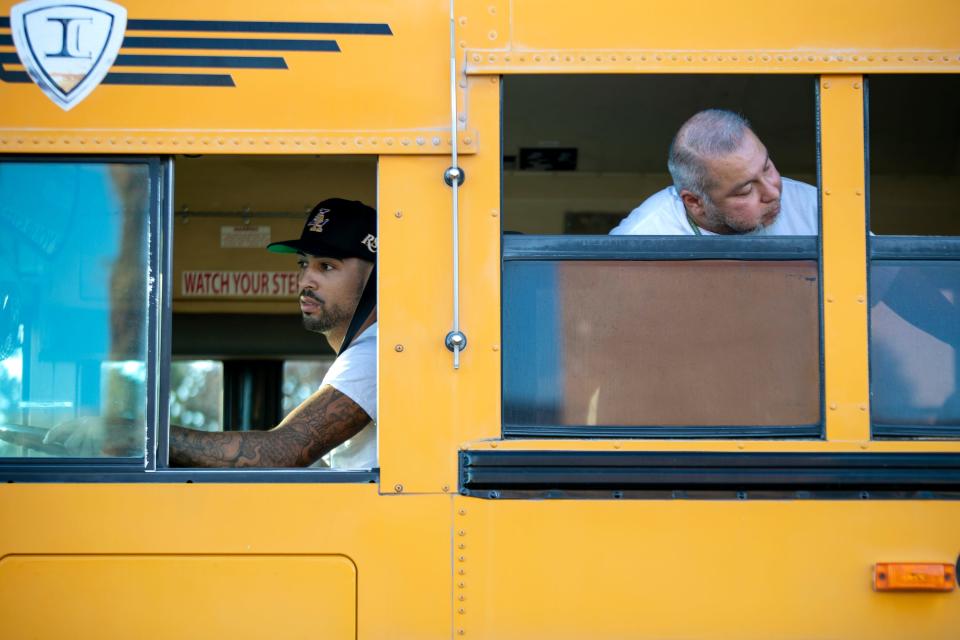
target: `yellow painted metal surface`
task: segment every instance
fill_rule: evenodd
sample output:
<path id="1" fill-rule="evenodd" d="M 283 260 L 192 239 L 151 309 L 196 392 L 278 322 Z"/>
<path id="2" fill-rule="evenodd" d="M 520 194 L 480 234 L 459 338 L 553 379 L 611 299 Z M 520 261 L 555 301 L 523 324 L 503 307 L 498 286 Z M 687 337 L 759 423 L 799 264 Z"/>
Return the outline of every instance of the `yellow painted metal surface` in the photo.
<path id="1" fill-rule="evenodd" d="M 821 162 L 822 170 L 821 198 L 822 202 L 823 300 L 826 427 L 828 440 L 867 441 L 870 437 L 869 413 L 868 328 L 866 233 L 866 211 L 863 77 L 854 76 L 823 76 L 820 81 Z"/>
<path id="2" fill-rule="evenodd" d="M 949 639 L 960 622 L 956 593 L 898 594 L 873 592 L 872 565 L 895 558 L 905 562 L 954 562 L 959 547 L 955 530 L 960 523 L 960 507 L 956 502 L 740 501 L 518 501 L 457 498 L 455 521 L 455 627 L 466 638 L 567 638 L 748 639 L 871 638 Z"/>
<path id="3" fill-rule="evenodd" d="M 201 153 L 449 153 L 449 3 L 444 0 L 382 1 L 347 4 L 339 2 L 279 3 L 268 5 L 251 0 L 223 3 L 200 3 L 174 0 L 161 6 L 147 0 L 124 0 L 129 19 L 387 24 L 391 35 L 335 34 L 229 33 L 127 31 L 127 35 L 152 36 L 306 39 L 334 39 L 341 51 L 288 51 L 257 53 L 282 57 L 287 69 L 229 69 L 234 86 L 165 86 L 101 85 L 69 112 L 62 111 L 32 83 L 0 82 L 0 152 Z M 124 47 L 121 54 L 198 54 L 194 49 L 172 50 Z M 113 66 L 113 71 L 136 73 L 159 69 Z M 0 1 L 0 16 L 8 16 L 12 0 Z M 217 54 L 245 55 L 242 51 L 213 51 Z M 165 68 L 169 72 L 193 72 L 197 69 Z M 8 71 L 22 71 L 22 66 L 4 65 Z M 13 46 L 0 46 L 0 52 L 14 52 Z M 200 69 L 207 72 L 228 73 L 221 69 Z"/>
<path id="4" fill-rule="evenodd" d="M 856 0 L 840 3 L 823 0 L 792 4 L 747 0 L 721 5 L 706 0 L 672 3 L 650 1 L 626 3 L 609 0 L 590 2 L 555 3 L 548 0 L 515 0 L 511 3 L 512 17 L 511 47 L 518 50 L 563 49 L 617 50 L 640 48 L 655 51 L 792 51 L 827 50 L 842 54 L 860 51 L 920 50 L 958 50 L 956 25 L 960 23 L 960 5 L 950 0 L 923 0 L 911 3 L 884 1 Z"/>
<path id="5" fill-rule="evenodd" d="M 14 555 L 0 559 L 0 636 L 6 639 L 70 638 L 254 638 L 277 637 L 277 620 L 299 621 L 284 628 L 283 637 L 344 639 L 356 638 L 356 568 L 350 559 L 342 556 L 142 555 Z"/>
<path id="6" fill-rule="evenodd" d="M 75 637 L 69 622 L 91 622 L 110 615 L 116 619 L 101 634 L 85 636 L 102 638 L 159 637 L 244 637 L 246 624 L 269 624 L 270 632 L 255 637 L 335 637 L 332 631 L 348 629 L 317 614 L 328 609 L 318 598 L 346 580 L 342 567 L 313 560 L 340 558 L 356 567 L 356 638 L 448 638 L 450 634 L 450 496 L 381 496 L 373 484 L 147 484 L 116 485 L 8 484 L 0 486 L 0 586 L 7 595 L 40 583 L 50 569 L 33 563 L 31 583 L 25 583 L 26 573 L 7 573 L 6 561 L 22 557 L 123 556 L 117 564 L 98 560 L 61 565 L 64 577 L 103 577 L 98 582 L 72 582 L 58 587 L 30 611 L 45 611 L 47 618 L 38 629 L 53 630 L 46 637 Z M 224 580 L 232 574 L 239 581 L 259 581 L 252 594 L 233 593 L 241 584 L 206 592 L 203 603 L 192 600 L 193 588 L 184 584 L 174 590 L 172 567 L 177 567 L 183 581 L 194 575 L 212 587 L 216 576 L 202 577 L 201 566 L 211 567 L 217 557 L 234 561 L 217 564 Z M 190 633 L 186 628 L 190 620 L 231 626 L 230 636 Z M 75 602 L 101 603 L 100 611 L 85 613 L 54 595 L 66 597 L 72 590 Z M 121 572 L 135 569 L 141 585 L 120 589 Z M 210 617 L 217 611 L 226 616 L 228 606 L 237 619 L 232 623 Z M 109 589 L 114 594 L 109 603 L 97 600 L 96 589 Z M 143 616 L 170 621 L 157 628 L 146 627 Z M 332 603 L 353 607 L 341 594 Z M 10 601 L 3 599 L 4 614 L 10 614 Z M 150 594 L 164 601 L 142 602 Z M 165 558 L 158 567 L 152 559 Z M 293 603 L 305 604 L 294 612 Z"/>

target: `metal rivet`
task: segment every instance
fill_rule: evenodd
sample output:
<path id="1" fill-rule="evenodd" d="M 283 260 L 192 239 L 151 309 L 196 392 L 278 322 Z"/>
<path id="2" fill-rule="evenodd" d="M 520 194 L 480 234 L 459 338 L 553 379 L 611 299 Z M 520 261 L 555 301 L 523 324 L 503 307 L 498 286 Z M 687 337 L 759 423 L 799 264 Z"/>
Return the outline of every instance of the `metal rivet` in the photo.
<path id="1" fill-rule="evenodd" d="M 466 547 L 466 545 L 462 543 L 458 545 L 458 547 L 459 549 L 464 550 Z"/>
<path id="2" fill-rule="evenodd" d="M 458 588 L 462 589 L 465 588 L 465 582 L 462 581 L 458 583 Z"/>
<path id="3" fill-rule="evenodd" d="M 498 36 L 497 31 L 493 30 L 489 32 L 488 37 L 491 40 L 496 40 Z"/>
<path id="4" fill-rule="evenodd" d="M 459 629 L 458 631 L 458 635 L 465 635 L 465 630 L 463 629 Z"/>
<path id="5" fill-rule="evenodd" d="M 402 218 L 403 214 L 402 211 L 398 211 L 394 214 L 396 218 Z"/>
<path id="6" fill-rule="evenodd" d="M 459 23 L 462 27 L 463 26 L 467 24 L 467 17 L 465 16 L 461 16 L 459 19 Z"/>
<path id="7" fill-rule="evenodd" d="M 860 303 L 864 303 L 865 299 L 864 300 L 864 296 L 860 295 L 859 297 L 858 295 L 857 301 Z"/>
<path id="8" fill-rule="evenodd" d="M 488 10 L 491 15 L 495 15 L 496 13 L 496 6 L 490 5 L 489 7 L 488 5 Z"/>
<path id="9" fill-rule="evenodd" d="M 465 601 L 465 596 L 461 594 L 461 595 L 458 596 L 458 600 L 462 602 L 463 601 Z"/>
<path id="10" fill-rule="evenodd" d="M 832 410 L 836 410 L 838 406 L 836 403 L 831 403 L 830 405 L 830 409 Z"/>
<path id="11" fill-rule="evenodd" d="M 441 142 L 441 140 L 439 137 L 436 137 L 432 138 L 432 144 L 435 146 L 439 146 Z"/>
<path id="12" fill-rule="evenodd" d="M 461 122 L 466 122 L 466 115 L 464 114 L 459 114 L 458 117 L 458 121 Z M 438 141 L 436 142 L 439 143 L 439 138 L 434 138 Z"/>
<path id="13" fill-rule="evenodd" d="M 832 194 L 831 193 L 829 190 L 824 190 L 824 195 L 828 196 Z"/>
<path id="14" fill-rule="evenodd" d="M 399 353 L 404 351 L 404 347 L 402 344 L 398 344 L 394 346 L 395 351 Z"/>
<path id="15" fill-rule="evenodd" d="M 499 345 L 494 345 L 493 344 L 492 349 L 494 352 L 498 352 L 499 350 Z"/>
<path id="16" fill-rule="evenodd" d="M 458 535 L 461 536 L 465 536 L 466 534 L 465 530 L 462 530 L 462 529 L 458 531 Z"/>
<path id="17" fill-rule="evenodd" d="M 462 575 L 461 576 L 465 575 L 465 569 L 462 568 L 458 570 L 458 575 Z"/>
<path id="18" fill-rule="evenodd" d="M 856 190 L 855 193 L 857 196 L 861 196 L 862 194 L 863 193 L 859 190 Z"/>
<path id="19" fill-rule="evenodd" d="M 458 611 L 458 613 L 462 615 L 465 614 L 465 610 L 463 608 L 459 608 Z"/>
<path id="20" fill-rule="evenodd" d="M 468 137 L 466 137 L 463 139 L 463 143 L 466 145 L 470 145 L 473 143 L 472 138 Z"/>
<path id="21" fill-rule="evenodd" d="M 396 493 L 402 493 L 403 491 L 403 485 L 398 483 L 399 484 L 396 484 L 394 488 Z"/>
<path id="22" fill-rule="evenodd" d="M 498 211 L 495 209 L 494 209 L 490 211 L 492 217 L 496 218 L 498 215 Z"/>
<path id="23" fill-rule="evenodd" d="M 867 409 L 866 405 L 861 404 L 859 407 L 860 411 L 866 411 Z"/>
<path id="24" fill-rule="evenodd" d="M 860 87 L 860 83 L 858 82 L 854 82 L 853 85 L 854 90 L 858 90 Z"/>
<path id="25" fill-rule="evenodd" d="M 494 442 L 490 444 L 491 448 L 497 448 L 498 444 L 495 442 Z"/>
<path id="26" fill-rule="evenodd" d="M 479 62 L 481 58 L 480 57 L 479 55 L 475 55 L 474 54 L 473 59 L 475 62 Z"/>
<path id="27" fill-rule="evenodd" d="M 442 487 L 442 491 L 445 492 L 449 492 L 450 487 L 448 486 L 450 485 L 443 485 Z"/>
<path id="28" fill-rule="evenodd" d="M 463 516 L 467 513 L 465 509 L 460 509 L 458 512 L 459 515 Z"/>
<path id="29" fill-rule="evenodd" d="M 828 89 L 830 88 L 830 84 L 828 81 L 824 81 L 823 83 L 823 87 L 824 89 Z"/>
<path id="30" fill-rule="evenodd" d="M 828 303 L 832 303 L 834 301 L 832 296 L 828 296 L 826 300 L 827 300 Z"/>
<path id="31" fill-rule="evenodd" d="M 465 556 L 461 555 L 462 556 L 458 556 L 458 561 L 462 563 L 463 562 L 465 562 Z"/>

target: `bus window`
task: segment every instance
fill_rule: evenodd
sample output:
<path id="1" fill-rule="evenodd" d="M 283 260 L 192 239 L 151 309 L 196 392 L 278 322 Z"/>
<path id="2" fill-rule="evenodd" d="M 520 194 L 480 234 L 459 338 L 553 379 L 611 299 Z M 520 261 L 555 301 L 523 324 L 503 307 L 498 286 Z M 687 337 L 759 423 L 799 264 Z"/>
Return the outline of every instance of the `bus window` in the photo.
<path id="1" fill-rule="evenodd" d="M 747 118 L 780 175 L 811 186 L 817 184 L 816 81 L 811 76 L 670 76 L 552 76 L 508 76 L 504 78 L 503 135 L 503 189 L 504 231 L 528 234 L 606 234 L 649 197 L 672 185 L 667 165 L 668 150 L 675 133 L 691 116 L 705 109 L 729 109 Z"/>
<path id="2" fill-rule="evenodd" d="M 874 437 L 960 437 L 960 224 L 960 128 L 956 117 L 960 110 L 960 77 L 953 75 L 921 76 L 870 76 L 868 84 L 870 202 L 870 315 L 871 413 Z"/>
<path id="3" fill-rule="evenodd" d="M 172 349 L 175 360 L 211 359 L 218 363 L 215 369 L 203 362 L 203 372 L 192 369 L 209 402 L 217 401 L 216 427 L 210 428 L 213 409 L 186 409 L 177 416 L 171 407 L 170 424 L 201 430 L 247 431 L 272 429 L 290 412 L 317 390 L 336 354 L 322 335 L 304 329 L 298 304 L 297 255 L 267 252 L 268 243 L 299 237 L 307 214 L 318 201 L 333 197 L 376 204 L 376 157 L 256 156 L 184 156 L 175 158 Z M 355 437 L 335 449 L 316 465 L 355 469 L 356 456 L 341 456 L 358 445 Z M 364 432 L 368 451 L 376 452 L 375 429 Z M 201 414 L 204 424 L 195 424 Z"/>
<path id="4" fill-rule="evenodd" d="M 148 320 L 153 303 L 150 236 L 159 182 L 159 165 L 150 162 L 24 161 L 0 161 L 0 408 L 0 456 L 7 457 L 143 457 L 148 401 L 146 390 L 153 373 L 147 361 Z M 104 450 L 93 441 L 66 448 L 56 437 L 56 427 L 86 422 L 106 423 L 113 433 L 111 450 Z"/>
<path id="5" fill-rule="evenodd" d="M 504 78 L 503 405 L 504 434 L 517 436 L 682 437 L 821 437 L 820 282 L 818 262 L 817 103 L 815 78 L 799 76 L 533 76 Z M 668 150 L 679 129 L 681 134 L 668 173 Z M 747 210 L 761 214 L 748 225 L 740 215 Z M 552 109 L 541 107 L 547 95 Z"/>

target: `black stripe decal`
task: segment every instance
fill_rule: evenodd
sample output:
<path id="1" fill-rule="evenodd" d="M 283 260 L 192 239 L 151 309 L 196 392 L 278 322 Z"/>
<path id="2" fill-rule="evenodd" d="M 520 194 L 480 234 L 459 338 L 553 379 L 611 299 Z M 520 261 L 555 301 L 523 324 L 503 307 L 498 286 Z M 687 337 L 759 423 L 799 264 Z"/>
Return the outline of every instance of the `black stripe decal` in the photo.
<path id="1" fill-rule="evenodd" d="M 0 70 L 0 80 L 10 83 L 27 83 L 31 81 L 29 77 L 25 71 L 6 71 Z"/>
<path id="2" fill-rule="evenodd" d="M 335 40 L 255 39 L 205 38 L 144 37 L 125 37 L 122 47 L 127 48 L 195 49 L 244 50 L 289 51 L 310 51 L 339 52 L 340 48 Z"/>
<path id="3" fill-rule="evenodd" d="M 174 86 L 202 86 L 233 87 L 235 84 L 232 77 L 228 75 L 200 74 L 163 74 L 110 73 L 103 79 L 103 84 L 122 85 L 151 85 Z"/>
<path id="4" fill-rule="evenodd" d="M 0 34 L 0 46 L 5 45 L 13 46 L 12 36 L 5 34 Z"/>
<path id="5" fill-rule="evenodd" d="M 114 64 L 116 66 L 180 67 L 236 68 L 259 69 L 288 69 L 285 59 L 279 57 L 211 56 L 122 54 L 118 56 Z"/>
<path id="6" fill-rule="evenodd" d="M 10 28 L 11 25 L 9 17 L 0 17 L 0 28 Z"/>
<path id="7" fill-rule="evenodd" d="M 0 64 L 19 64 L 20 62 L 19 58 L 16 53 L 4 52 L 0 52 Z"/>
<path id="8" fill-rule="evenodd" d="M 378 23 L 311 23 L 289 22 L 259 22 L 192 20 L 135 19 L 127 22 L 127 30 L 225 32 L 311 34 L 374 35 L 394 35 L 388 24 Z"/>

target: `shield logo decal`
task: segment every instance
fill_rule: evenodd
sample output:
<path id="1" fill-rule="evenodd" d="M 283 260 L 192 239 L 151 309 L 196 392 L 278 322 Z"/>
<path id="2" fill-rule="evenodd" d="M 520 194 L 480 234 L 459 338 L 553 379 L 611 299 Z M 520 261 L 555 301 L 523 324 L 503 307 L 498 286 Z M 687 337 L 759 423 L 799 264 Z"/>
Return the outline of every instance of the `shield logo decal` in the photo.
<path id="1" fill-rule="evenodd" d="M 126 9 L 107 0 L 28 0 L 11 7 L 10 17 L 12 38 L 19 57 L 31 79 L 57 104 L 66 111 L 82 101 L 103 79 L 116 58 L 123 41 L 127 18 Z"/>

